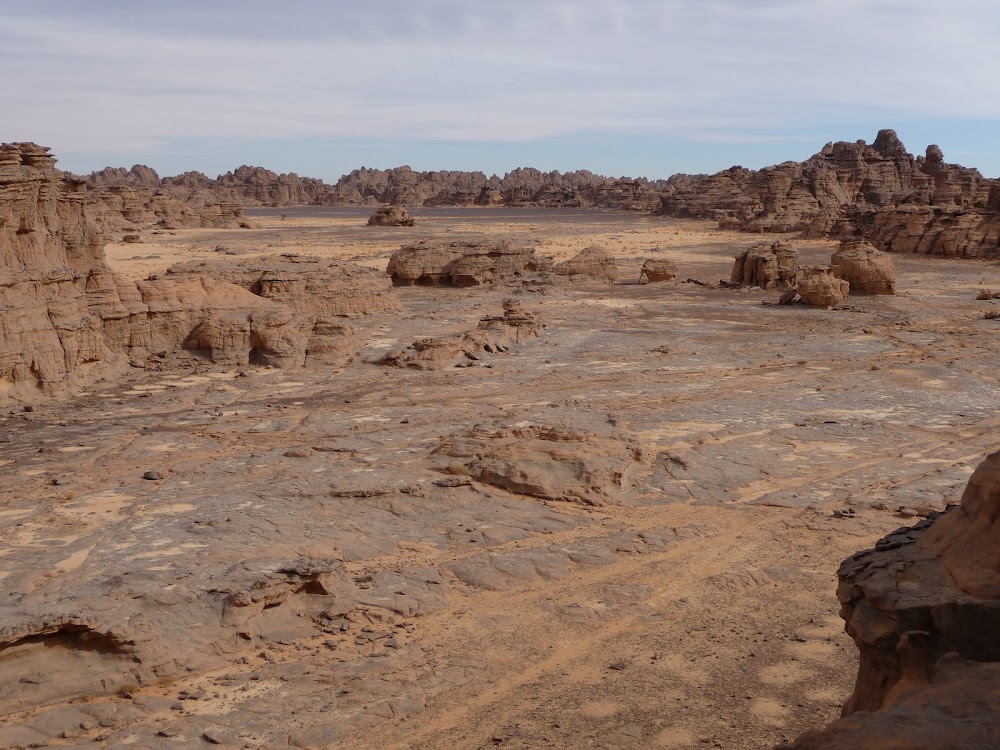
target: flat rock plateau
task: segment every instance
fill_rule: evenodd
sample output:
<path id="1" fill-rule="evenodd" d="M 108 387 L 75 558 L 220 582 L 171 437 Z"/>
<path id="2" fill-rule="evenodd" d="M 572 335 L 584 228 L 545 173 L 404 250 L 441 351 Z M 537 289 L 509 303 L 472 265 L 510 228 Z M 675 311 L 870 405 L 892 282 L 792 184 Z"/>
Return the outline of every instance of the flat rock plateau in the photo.
<path id="1" fill-rule="evenodd" d="M 413 209 L 414 227 L 365 226 L 372 209 L 248 209 L 249 228 L 162 229 L 105 247 L 106 262 L 118 285 L 177 277 L 233 262 L 226 289 L 243 282 L 273 319 L 281 310 L 306 340 L 335 341 L 336 357 L 316 358 L 309 342 L 290 366 L 230 359 L 234 339 L 213 339 L 214 360 L 198 349 L 169 348 L 32 401 L 20 390 L 3 402 L 0 435 L 0 747 L 161 748 L 770 748 L 835 721 L 855 687 L 859 654 L 838 613 L 837 572 L 842 560 L 958 501 L 974 468 L 996 445 L 1000 398 L 995 300 L 976 300 L 981 289 L 1000 289 L 1000 266 L 990 260 L 895 255 L 895 295 L 850 296 L 830 309 L 778 303 L 787 290 L 727 286 L 735 258 L 758 242 L 790 241 L 803 264 L 827 264 L 839 242 L 721 230 L 715 222 L 571 209 Z M 531 248 L 557 265 L 574 258 L 572 280 L 538 266 L 475 285 L 402 284 L 341 328 L 301 305 L 321 292 L 286 280 L 297 257 L 333 276 L 340 260 L 384 272 L 394 251 L 424 241 L 442 267 L 463 260 L 458 245 Z M 639 283 L 650 259 L 672 272 L 656 283 Z M 257 260 L 285 253 L 284 265 Z"/>

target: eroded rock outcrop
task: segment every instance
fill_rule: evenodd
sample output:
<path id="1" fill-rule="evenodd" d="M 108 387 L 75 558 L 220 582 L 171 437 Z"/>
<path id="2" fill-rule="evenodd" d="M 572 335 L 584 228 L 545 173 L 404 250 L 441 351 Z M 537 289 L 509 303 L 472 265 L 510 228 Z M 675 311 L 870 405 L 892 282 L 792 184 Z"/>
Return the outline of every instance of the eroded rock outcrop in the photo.
<path id="1" fill-rule="evenodd" d="M 594 245 L 583 250 L 574 257 L 553 266 L 552 271 L 556 276 L 560 276 L 571 282 L 584 282 L 613 283 L 618 278 L 618 270 L 616 260 L 604 249 Z"/>
<path id="2" fill-rule="evenodd" d="M 818 267 L 804 267 L 799 270 L 797 289 L 798 294 L 802 301 L 809 305 L 828 309 L 840 303 L 849 295 L 850 287 L 848 282 L 833 275 L 831 268 L 824 266 Z"/>
<path id="3" fill-rule="evenodd" d="M 552 265 L 552 259 L 538 254 L 535 249 L 506 242 L 487 244 L 471 242 L 439 243 L 421 243 L 405 246 L 394 252 L 389 261 L 387 271 L 393 283 L 400 286 L 421 285 L 473 286 L 507 282 L 527 275 L 546 272 Z"/>
<path id="4" fill-rule="evenodd" d="M 503 315 L 483 317 L 476 329 L 452 335 L 418 340 L 404 350 L 389 352 L 377 361 L 381 364 L 425 370 L 441 370 L 453 367 L 466 367 L 490 356 L 508 352 L 512 345 L 523 343 L 529 339 L 540 335 L 542 327 L 540 319 L 516 300 L 508 299 L 503 302 Z"/>
<path id="5" fill-rule="evenodd" d="M 370 216 L 367 222 L 368 226 L 412 227 L 416 224 L 415 220 L 410 217 L 407 209 L 401 206 L 383 206 Z"/>
<path id="6" fill-rule="evenodd" d="M 795 288 L 798 271 L 798 252 L 788 243 L 776 241 L 755 244 L 736 257 L 730 280 L 731 285 L 751 287 L 788 289 Z"/>
<path id="7" fill-rule="evenodd" d="M 630 436 L 617 432 L 606 434 L 555 425 L 501 426 L 479 425 L 466 434 L 446 439 L 434 454 L 458 460 L 472 478 L 508 491 L 547 500 L 565 500 L 597 506 L 618 502 L 621 495 L 648 466 L 646 453 Z"/>
<path id="8" fill-rule="evenodd" d="M 842 242 L 838 251 L 833 254 L 831 261 L 831 270 L 833 275 L 848 282 L 851 294 L 872 295 L 895 295 L 896 271 L 894 262 L 890 256 L 880 251 L 868 242 L 861 239 L 849 239 Z"/>
<path id="9" fill-rule="evenodd" d="M 820 732 L 806 736 L 792 746 L 798 750 L 840 750 L 891 747 L 976 749 L 996 746 L 1000 736 L 1000 645 L 995 634 L 1000 631 L 1000 454 L 989 455 L 973 473 L 960 503 L 910 528 L 900 529 L 876 544 L 875 548 L 855 555 L 840 566 L 838 594 L 848 633 L 853 637 L 861 653 L 855 691 L 844 707 L 845 718 Z"/>

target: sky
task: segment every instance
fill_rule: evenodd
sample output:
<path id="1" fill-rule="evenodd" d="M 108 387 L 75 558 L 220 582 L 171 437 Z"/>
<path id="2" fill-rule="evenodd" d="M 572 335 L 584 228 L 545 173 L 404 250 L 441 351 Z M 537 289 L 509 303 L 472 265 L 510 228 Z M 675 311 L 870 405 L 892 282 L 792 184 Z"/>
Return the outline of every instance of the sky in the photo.
<path id="1" fill-rule="evenodd" d="M 52 148 L 62 168 L 82 174 L 109 165 L 147 164 L 166 176 L 194 169 L 213 176 L 246 163 L 331 181 L 357 167 L 476 170 L 500 174 L 519 166 L 662 178 L 678 172 L 708 173 L 739 164 L 752 168 L 810 156 L 830 140 L 873 141 L 879 128 L 894 128 L 912 153 L 922 153 L 928 143 L 940 144 L 947 161 L 978 167 L 986 176 L 1000 176 L 1000 104 L 995 82 L 1000 65 L 1000 4 L 993 0 L 536 0 L 382 0 L 370 3 L 335 0 L 174 0 L 158 3 L 105 0 L 0 0 L 0 142 L 33 141 Z"/>

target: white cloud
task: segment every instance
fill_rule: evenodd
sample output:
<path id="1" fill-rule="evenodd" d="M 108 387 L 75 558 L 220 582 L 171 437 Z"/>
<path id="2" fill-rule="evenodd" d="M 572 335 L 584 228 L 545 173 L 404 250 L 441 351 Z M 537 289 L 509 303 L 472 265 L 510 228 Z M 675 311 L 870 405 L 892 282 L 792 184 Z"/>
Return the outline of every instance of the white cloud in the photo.
<path id="1" fill-rule="evenodd" d="M 355 2 L 175 2 L 157 7 L 128 2 L 60 2 L 32 4 L 0 2 L 0 63 L 7 72 L 0 87 L 5 109 L 0 140 L 31 139 L 65 149 L 133 152 L 177 139 L 285 139 L 366 137 L 520 141 L 596 131 L 702 138 L 765 139 L 860 112 L 883 113 L 889 118 L 958 117 L 1000 119 L 1000 100 L 989 95 L 1000 58 L 994 35 L 1000 24 L 1000 7 L 991 0 L 752 0 L 512 1 L 484 6 L 450 0 L 384 2 L 363 7 Z"/>

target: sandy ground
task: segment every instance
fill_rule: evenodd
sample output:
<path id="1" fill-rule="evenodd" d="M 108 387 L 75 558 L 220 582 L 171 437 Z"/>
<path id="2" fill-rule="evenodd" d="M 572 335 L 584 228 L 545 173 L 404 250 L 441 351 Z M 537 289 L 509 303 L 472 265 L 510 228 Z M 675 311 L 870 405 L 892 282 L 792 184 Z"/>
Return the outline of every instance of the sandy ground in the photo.
<path id="1" fill-rule="evenodd" d="M 417 337 L 472 328 L 481 315 L 495 313 L 509 290 L 400 289 L 403 314 L 355 321 L 368 344 L 344 369 L 226 371 L 189 356 L 23 413 L 2 418 L 0 581 L 25 602 L 63 602 L 76 595 L 83 610 L 119 590 L 109 577 L 134 574 L 133 591 L 171 589 L 192 572 L 265 557 L 336 556 L 365 600 L 330 628 L 318 628 L 307 602 L 282 604 L 250 644 L 200 659 L 188 675 L 130 689 L 126 695 L 53 699 L 45 709 L 16 710 L 17 695 L 0 689 L 0 730 L 36 732 L 46 745 L 161 747 L 229 747 L 434 748 L 767 748 L 834 719 L 853 682 L 857 654 L 837 615 L 836 571 L 841 560 L 904 523 L 900 506 L 927 513 L 957 499 L 975 463 L 997 445 L 997 322 L 981 319 L 992 303 L 973 300 L 980 286 L 1000 288 L 1000 267 L 993 263 L 898 257 L 899 293 L 893 298 L 853 298 L 834 311 L 762 306 L 779 293 L 710 289 L 683 283 L 635 284 L 642 257 L 670 257 L 686 278 L 727 279 L 734 253 L 757 239 L 698 223 L 589 212 L 469 211 L 416 212 L 416 229 L 365 229 L 363 213 L 292 211 L 255 216 L 259 230 L 144 233 L 144 243 L 108 246 L 111 265 L 137 278 L 194 258 L 279 252 L 331 255 L 378 266 L 405 240 L 506 236 L 531 242 L 560 259 L 596 243 L 619 257 L 623 283 L 518 295 L 547 325 L 541 337 L 477 367 L 453 372 L 416 372 L 370 364 L 379 353 Z M 543 501 L 478 484 L 441 489 L 436 445 L 476 424 L 579 423 L 627 431 L 654 457 L 646 474 L 614 504 L 598 507 Z M 113 666 L 113 655 L 83 655 L 73 643 L 27 644 L 0 668 L 32 689 L 45 669 L 83 675 Z M 379 497 L 329 491 L 374 479 L 404 488 Z M 806 263 L 827 259 L 831 242 L 798 242 Z M 306 458 L 288 458 L 288 447 L 321 446 Z M 156 468 L 164 481 L 143 481 L 142 472 Z"/>

